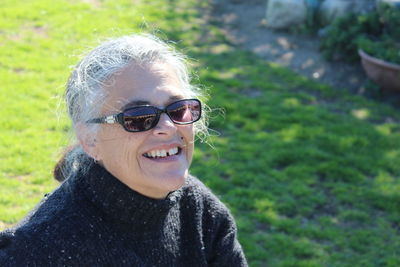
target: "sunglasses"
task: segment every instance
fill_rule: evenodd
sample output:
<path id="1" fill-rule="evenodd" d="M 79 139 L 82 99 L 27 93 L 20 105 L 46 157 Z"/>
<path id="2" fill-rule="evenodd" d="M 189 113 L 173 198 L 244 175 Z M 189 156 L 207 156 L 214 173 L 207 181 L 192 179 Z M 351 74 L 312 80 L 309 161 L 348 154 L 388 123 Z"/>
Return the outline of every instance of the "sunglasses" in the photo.
<path id="1" fill-rule="evenodd" d="M 131 132 L 140 132 L 150 130 L 156 126 L 162 113 L 166 113 L 171 120 L 176 124 L 180 125 L 191 124 L 199 120 L 201 116 L 201 102 L 196 99 L 184 99 L 172 103 L 168 105 L 163 109 L 158 108 L 150 105 L 145 105 L 133 107 L 126 109 L 121 113 L 98 118 L 90 119 L 86 123 L 112 124 L 117 123 L 121 124 L 126 131 Z"/>

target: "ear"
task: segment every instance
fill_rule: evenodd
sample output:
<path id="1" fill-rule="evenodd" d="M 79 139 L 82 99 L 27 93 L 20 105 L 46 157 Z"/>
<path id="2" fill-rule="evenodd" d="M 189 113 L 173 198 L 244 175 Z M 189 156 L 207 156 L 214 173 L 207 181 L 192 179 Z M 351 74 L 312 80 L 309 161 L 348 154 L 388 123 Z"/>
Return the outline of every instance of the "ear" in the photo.
<path id="1" fill-rule="evenodd" d="M 86 124 L 82 123 L 78 123 L 76 126 L 76 132 L 78 140 L 81 146 L 87 154 L 95 160 L 98 160 L 98 148 L 96 142 L 96 137 Z"/>

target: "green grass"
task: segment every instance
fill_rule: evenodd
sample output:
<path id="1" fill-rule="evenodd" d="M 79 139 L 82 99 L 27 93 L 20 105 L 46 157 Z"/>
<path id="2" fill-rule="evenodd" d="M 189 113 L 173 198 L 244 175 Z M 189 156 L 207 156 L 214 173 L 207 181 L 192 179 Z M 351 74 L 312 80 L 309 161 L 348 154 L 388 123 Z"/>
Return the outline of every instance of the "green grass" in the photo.
<path id="1" fill-rule="evenodd" d="M 400 266 L 400 234 L 400 113 L 390 106 L 316 83 L 278 66 L 264 62 L 251 53 L 240 50 L 231 45 L 216 26 L 202 19 L 202 15 L 210 11 L 208 1 L 181 0 L 171 1 L 41 1 L 19 2 L 3 1 L 0 11 L 0 78 L 1 82 L 0 137 L 0 230 L 17 222 L 48 192 L 58 185 L 51 176 L 53 166 L 70 138 L 70 126 L 60 99 L 72 64 L 76 63 L 85 47 L 95 45 L 99 39 L 140 31 L 149 31 L 178 42 L 178 46 L 192 57 L 199 83 L 209 90 L 209 105 L 214 108 L 223 108 L 224 112 L 214 111 L 210 127 L 218 132 L 209 139 L 215 150 L 206 144 L 198 143 L 191 171 L 202 180 L 229 206 L 237 221 L 240 240 L 251 266 Z"/>

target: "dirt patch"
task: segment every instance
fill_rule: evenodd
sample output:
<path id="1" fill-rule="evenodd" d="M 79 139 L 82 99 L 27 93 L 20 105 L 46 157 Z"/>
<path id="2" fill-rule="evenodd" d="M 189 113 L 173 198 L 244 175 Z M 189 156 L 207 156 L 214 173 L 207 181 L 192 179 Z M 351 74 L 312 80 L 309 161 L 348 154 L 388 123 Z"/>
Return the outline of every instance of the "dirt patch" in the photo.
<path id="1" fill-rule="evenodd" d="M 252 51 L 265 60 L 276 63 L 289 68 L 298 73 L 327 84 L 339 89 L 345 89 L 355 93 L 361 93 L 364 91 L 363 86 L 366 80 L 366 76 L 360 64 L 349 64 L 341 62 L 328 62 L 322 56 L 319 50 L 320 40 L 316 37 L 292 34 L 285 32 L 279 32 L 268 29 L 265 25 L 266 1 L 254 0 L 215 0 L 213 6 L 212 19 L 221 25 L 222 28 L 229 40 L 243 49 Z"/>
<path id="2" fill-rule="evenodd" d="M 12 224 L 6 223 L 2 221 L 0 221 L 0 230 L 4 229 L 9 228 L 13 225 Z"/>
<path id="3" fill-rule="evenodd" d="M 39 36 L 44 38 L 48 38 L 48 31 L 46 27 L 40 26 L 34 26 L 33 28 L 32 26 L 32 31 Z"/>
<path id="4" fill-rule="evenodd" d="M 86 3 L 92 5 L 94 7 L 99 8 L 101 6 L 101 2 L 98 0 L 82 0 L 83 3 Z"/>

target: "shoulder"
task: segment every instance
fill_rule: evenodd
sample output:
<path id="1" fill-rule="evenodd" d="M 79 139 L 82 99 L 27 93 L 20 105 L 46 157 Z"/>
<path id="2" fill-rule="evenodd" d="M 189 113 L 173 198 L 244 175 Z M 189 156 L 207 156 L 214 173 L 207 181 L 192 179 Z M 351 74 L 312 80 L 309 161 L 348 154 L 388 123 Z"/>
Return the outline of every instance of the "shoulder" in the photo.
<path id="1" fill-rule="evenodd" d="M 60 242 L 67 239 L 67 235 L 64 235 L 64 239 L 55 228 L 54 225 L 42 222 L 39 224 L 26 224 L 14 229 L 10 229 L 0 233 L 0 266 L 20 266 L 31 265 L 35 266 L 46 265 L 55 265 L 59 263 L 63 253 L 63 248 Z"/>
<path id="2" fill-rule="evenodd" d="M 233 217 L 230 212 L 228 208 L 212 191 L 212 190 L 205 185 L 197 178 L 193 176 L 189 176 L 187 182 L 186 189 L 186 195 L 194 199 L 195 202 L 202 215 L 203 224 L 209 227 L 213 228 L 218 227 L 219 224 L 224 223 L 228 223 L 231 227 L 235 228 L 236 226 Z"/>
<path id="3" fill-rule="evenodd" d="M 6 230 L 8 231 L 0 232 L 0 265 L 3 266 L 11 266 L 12 263 L 15 263 L 16 259 L 15 260 L 16 253 L 9 253 L 11 252 L 9 249 L 12 244 L 14 237 L 14 235 L 12 231 Z"/>
<path id="4" fill-rule="evenodd" d="M 62 254 L 62 242 L 70 238 L 76 228 L 73 226 L 82 220 L 80 213 L 71 200 L 71 196 L 60 187 L 47 197 L 42 200 L 33 211 L 14 227 L 3 232 L 0 232 L 0 266 L 16 266 L 23 265 L 27 262 L 34 264 L 39 264 L 52 262 L 57 263 L 53 260 L 58 257 L 57 254 Z"/>
<path id="5" fill-rule="evenodd" d="M 86 226 L 85 221 L 78 213 L 73 215 L 49 217 L 48 220 L 34 221 L 23 224 L 14 229 L 10 229 L 0 233 L 0 266 L 23 266 L 30 263 L 34 266 L 42 266 L 58 265 L 62 263 L 66 263 L 71 259 L 71 255 L 79 256 L 78 253 L 85 253 L 83 249 L 79 250 L 82 242 L 90 233 L 88 227 L 82 227 Z"/>
<path id="6" fill-rule="evenodd" d="M 192 197 L 202 204 L 203 205 L 208 207 L 206 208 L 212 208 L 212 210 L 223 212 L 228 210 L 224 203 L 213 193 L 211 189 L 207 187 L 204 183 L 194 176 L 190 175 L 187 180 L 185 190 L 184 188 L 186 194 Z"/>
<path id="7" fill-rule="evenodd" d="M 235 221 L 227 206 L 208 188 L 200 181 L 196 177 L 190 176 L 187 182 L 187 191 L 191 192 L 196 200 L 198 207 L 201 211 L 201 216 L 199 225 L 201 228 L 203 243 L 207 260 L 210 266 L 247 266 L 243 251 L 237 239 L 237 229 Z"/>
<path id="8" fill-rule="evenodd" d="M 14 229 L 9 229 L 3 232 L 0 232 L 0 266 L 17 266 L 23 264 L 21 261 L 23 259 L 28 259 L 32 258 L 30 254 L 36 252 L 35 248 L 40 247 L 44 248 L 36 238 L 34 233 L 30 234 L 26 231 L 24 226 Z M 39 262 L 33 261 L 31 263 L 37 263 Z M 33 255 L 36 257 L 39 255 Z"/>
<path id="9" fill-rule="evenodd" d="M 7 230 L 3 232 L 0 232 L 0 250 L 5 248 L 9 246 L 11 244 L 13 237 L 13 233 L 9 230 Z"/>
<path id="10" fill-rule="evenodd" d="M 220 202 L 220 201 L 210 188 L 209 188 L 202 182 L 196 177 L 192 175 L 189 175 L 186 182 L 184 189 L 185 192 L 189 194 L 196 198 L 209 202 Z"/>

